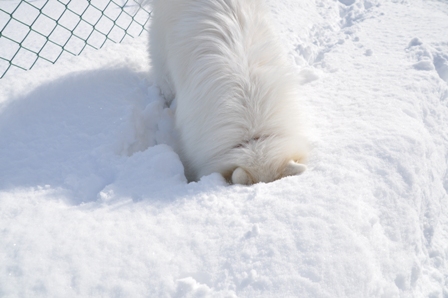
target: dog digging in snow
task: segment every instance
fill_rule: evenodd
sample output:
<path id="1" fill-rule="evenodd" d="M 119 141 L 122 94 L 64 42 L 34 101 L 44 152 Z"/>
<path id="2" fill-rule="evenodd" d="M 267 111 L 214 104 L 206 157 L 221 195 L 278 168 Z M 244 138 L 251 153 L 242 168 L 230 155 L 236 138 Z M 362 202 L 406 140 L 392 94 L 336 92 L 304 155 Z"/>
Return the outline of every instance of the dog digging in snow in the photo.
<path id="1" fill-rule="evenodd" d="M 189 181 L 196 181 L 203 176 L 217 172 L 231 183 L 249 185 L 260 182 L 270 182 L 284 177 L 303 173 L 307 169 L 303 163 L 307 154 L 307 142 L 302 132 L 299 102 L 299 78 L 276 33 L 266 5 L 262 0 L 154 0 L 152 6 L 152 20 L 150 30 L 150 54 L 154 78 L 168 104 L 174 99 L 176 103 L 175 126 L 179 138 L 178 153 L 185 169 L 185 175 Z"/>

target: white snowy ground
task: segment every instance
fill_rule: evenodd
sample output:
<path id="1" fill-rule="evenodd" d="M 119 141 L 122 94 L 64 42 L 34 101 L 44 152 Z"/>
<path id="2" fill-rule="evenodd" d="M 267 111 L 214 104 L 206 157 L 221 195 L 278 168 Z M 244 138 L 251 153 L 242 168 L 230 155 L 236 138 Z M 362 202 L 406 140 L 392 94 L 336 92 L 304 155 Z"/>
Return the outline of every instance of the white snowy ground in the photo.
<path id="1" fill-rule="evenodd" d="M 302 70 L 308 80 L 301 99 L 309 117 L 309 128 L 313 149 L 308 170 L 304 175 L 249 187 L 228 185 L 216 174 L 203 178 L 200 182 L 187 184 L 180 161 L 169 145 L 172 141 L 172 112 L 164 106 L 157 89 L 147 77 L 149 66 L 146 50 L 146 37 L 63 60 L 55 65 L 7 75 L 0 83 L 0 297 L 432 297 L 448 298 L 448 3 L 443 1 L 319 0 L 271 0 L 271 8 L 298 70 Z"/>

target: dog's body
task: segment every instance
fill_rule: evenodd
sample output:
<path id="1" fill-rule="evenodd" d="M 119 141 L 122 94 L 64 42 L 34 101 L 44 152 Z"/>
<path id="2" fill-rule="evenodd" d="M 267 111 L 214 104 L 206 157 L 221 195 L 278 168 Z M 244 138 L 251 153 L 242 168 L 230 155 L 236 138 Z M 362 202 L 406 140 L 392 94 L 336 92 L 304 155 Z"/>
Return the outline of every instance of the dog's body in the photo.
<path id="1" fill-rule="evenodd" d="M 184 166 L 187 179 L 191 181 L 217 171 L 233 183 L 247 184 L 272 181 L 286 176 L 301 174 L 306 168 L 302 163 L 306 155 L 306 141 L 301 133 L 300 112 L 298 104 L 298 81 L 270 21 L 269 13 L 262 0 L 154 0 L 150 37 L 150 52 L 156 81 L 169 103 L 175 97 L 177 101 L 175 120 L 179 136 L 179 154 Z"/>

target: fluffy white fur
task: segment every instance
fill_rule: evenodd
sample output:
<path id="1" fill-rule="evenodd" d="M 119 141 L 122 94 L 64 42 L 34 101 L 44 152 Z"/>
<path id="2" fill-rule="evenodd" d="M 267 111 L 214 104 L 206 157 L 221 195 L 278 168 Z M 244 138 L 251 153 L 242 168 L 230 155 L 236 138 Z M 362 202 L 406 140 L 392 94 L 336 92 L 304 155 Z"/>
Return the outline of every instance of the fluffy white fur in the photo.
<path id="1" fill-rule="evenodd" d="M 232 183 L 247 184 L 272 181 L 287 176 L 300 174 L 307 168 L 302 163 L 306 156 L 306 142 L 301 132 L 300 111 L 298 103 L 298 80 L 273 28 L 268 10 L 262 0 L 154 0 L 150 36 L 150 52 L 155 78 L 168 102 L 176 97 L 177 105 L 175 116 L 176 128 L 179 134 L 179 154 L 185 168 L 186 177 L 191 181 L 217 171 Z"/>

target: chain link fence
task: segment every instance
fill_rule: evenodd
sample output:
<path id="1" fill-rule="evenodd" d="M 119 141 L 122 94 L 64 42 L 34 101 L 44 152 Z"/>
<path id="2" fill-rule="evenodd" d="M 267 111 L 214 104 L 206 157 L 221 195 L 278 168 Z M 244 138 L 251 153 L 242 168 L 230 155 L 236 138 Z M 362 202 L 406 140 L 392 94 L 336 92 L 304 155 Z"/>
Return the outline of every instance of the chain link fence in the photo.
<path id="1" fill-rule="evenodd" d="M 133 38 L 140 35 L 146 30 L 150 12 L 139 0 L 94 0 L 88 1 L 82 0 L 0 1 L 0 79 L 15 69 L 29 70 L 39 64 L 54 63 L 64 55 L 79 55 L 87 48 L 99 49 L 109 42 L 119 43 L 128 38 Z"/>

